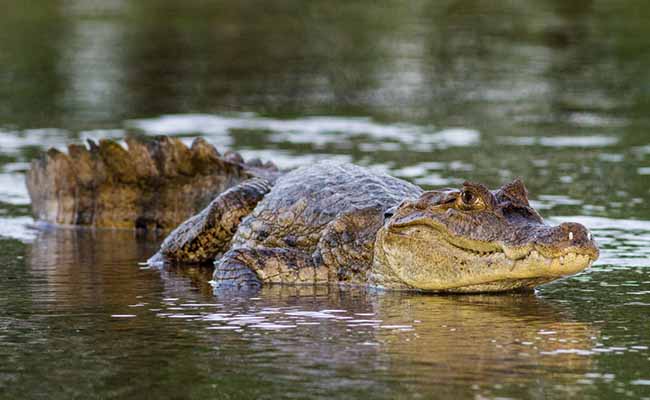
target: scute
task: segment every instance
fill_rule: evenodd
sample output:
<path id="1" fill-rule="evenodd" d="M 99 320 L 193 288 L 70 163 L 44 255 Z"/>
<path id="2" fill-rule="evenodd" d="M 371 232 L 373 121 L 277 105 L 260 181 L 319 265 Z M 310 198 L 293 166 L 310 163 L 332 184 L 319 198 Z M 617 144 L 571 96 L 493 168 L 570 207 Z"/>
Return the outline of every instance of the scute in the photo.
<path id="1" fill-rule="evenodd" d="M 408 182 L 383 174 L 371 172 L 370 170 L 351 164 L 323 161 L 310 166 L 299 168 L 279 178 L 272 190 L 257 206 L 251 215 L 244 219 L 237 233 L 233 239 L 233 246 L 247 246 L 282 247 L 286 245 L 285 238 L 290 235 L 298 248 L 313 251 L 326 225 L 342 214 L 368 208 L 376 208 L 382 212 L 406 199 L 415 198 L 422 194 L 422 189 Z"/>

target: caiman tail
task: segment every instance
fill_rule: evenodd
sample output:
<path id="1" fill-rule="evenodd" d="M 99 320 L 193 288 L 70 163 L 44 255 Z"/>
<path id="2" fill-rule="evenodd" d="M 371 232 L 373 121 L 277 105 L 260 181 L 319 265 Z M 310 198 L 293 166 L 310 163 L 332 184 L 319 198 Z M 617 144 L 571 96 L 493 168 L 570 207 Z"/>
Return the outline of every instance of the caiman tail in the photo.
<path id="1" fill-rule="evenodd" d="M 68 146 L 68 154 L 50 148 L 41 158 L 33 161 L 27 175 L 27 186 L 35 219 L 53 224 L 82 225 L 105 228 L 141 228 L 151 230 L 170 230 L 198 212 L 223 191 L 253 177 L 260 177 L 273 182 L 278 174 L 277 168 L 270 161 L 264 164 L 257 160 L 245 162 L 239 154 L 227 152 L 222 156 L 215 147 L 198 137 L 189 148 L 178 139 L 169 137 L 127 137 L 127 149 L 112 140 L 88 141 L 88 147 L 74 144 Z"/>

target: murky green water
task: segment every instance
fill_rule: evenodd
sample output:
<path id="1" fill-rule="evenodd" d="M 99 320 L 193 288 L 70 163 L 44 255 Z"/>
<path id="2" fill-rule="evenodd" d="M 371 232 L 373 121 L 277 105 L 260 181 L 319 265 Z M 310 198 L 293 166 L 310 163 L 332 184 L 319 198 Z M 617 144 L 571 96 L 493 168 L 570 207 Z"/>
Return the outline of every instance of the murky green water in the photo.
<path id="1" fill-rule="evenodd" d="M 0 16 L 0 397 L 5 398 L 391 398 L 650 398 L 650 6 L 644 2 L 592 1 L 489 2 L 471 1 L 352 2 L 260 1 L 74 1 L 4 2 Z M 591 228 L 602 249 L 602 257 L 590 271 L 541 288 L 535 295 L 475 296 L 426 296 L 345 290 L 272 287 L 248 297 L 236 293 L 214 296 L 207 282 L 211 271 L 145 269 L 137 264 L 155 251 L 157 243 L 126 232 L 61 229 L 34 231 L 23 176 L 29 161 L 48 146 L 62 147 L 86 138 L 121 137 L 130 131 L 204 137 L 221 149 L 234 149 L 290 168 L 324 158 L 347 160 L 388 172 L 427 187 L 455 185 L 468 178 L 495 186 L 515 176 L 523 176 L 540 212 L 551 221 L 576 220 Z"/>

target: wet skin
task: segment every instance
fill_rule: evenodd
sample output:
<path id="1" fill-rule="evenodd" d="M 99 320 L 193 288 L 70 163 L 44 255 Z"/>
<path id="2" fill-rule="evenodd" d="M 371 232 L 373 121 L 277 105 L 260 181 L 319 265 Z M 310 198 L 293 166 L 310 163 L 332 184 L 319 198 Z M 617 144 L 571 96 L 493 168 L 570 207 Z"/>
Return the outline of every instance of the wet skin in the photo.
<path id="1" fill-rule="evenodd" d="M 236 228 L 230 241 L 210 238 L 212 227 L 236 225 L 215 202 L 203 213 L 212 217 L 189 221 L 170 235 L 153 261 L 196 262 L 215 260 L 214 282 L 219 286 L 256 286 L 266 283 L 317 284 L 337 283 L 364 284 L 390 289 L 442 292 L 493 292 L 531 289 L 541 284 L 582 271 L 598 259 L 598 249 L 590 233 L 584 226 L 572 222 L 550 227 L 529 203 L 525 186 L 519 179 L 492 192 L 481 184 L 466 182 L 460 189 L 445 189 L 425 192 L 416 186 L 386 175 L 376 174 L 357 166 L 325 162 L 293 171 L 279 178 L 274 186 L 268 185 L 252 194 L 259 201 L 252 210 L 250 200 L 244 208 L 251 211 Z M 251 199 L 251 189 L 234 187 L 223 198 Z M 205 243 L 225 245 L 207 252 Z M 228 210 L 237 209 L 237 205 L 230 202 Z"/>
<path id="2" fill-rule="evenodd" d="M 531 289 L 538 285 L 585 270 L 598 258 L 598 249 L 588 230 L 577 222 L 549 226 L 529 203 L 527 190 L 519 178 L 493 191 L 478 183 L 466 182 L 461 188 L 426 191 L 406 181 L 350 164 L 324 162 L 281 173 L 270 164 L 244 160 L 236 154 L 222 156 L 211 146 L 198 139 L 190 150 L 177 140 L 162 137 L 144 143 L 134 139 L 128 140 L 128 151 L 107 140 L 86 148 L 72 147 L 69 155 L 50 151 L 44 159 L 33 163 L 27 177 L 35 215 L 51 222 L 126 227 L 163 228 L 195 211 L 207 201 L 186 201 L 195 193 L 204 198 L 215 197 L 201 212 L 185 221 L 170 234 L 150 263 L 215 263 L 214 281 L 218 286 L 255 287 L 268 283 L 297 284 L 363 284 L 389 289 L 435 292 L 494 292 Z M 159 192 L 166 194 L 160 198 L 151 194 Z M 212 189 L 206 183 L 216 183 Z"/>

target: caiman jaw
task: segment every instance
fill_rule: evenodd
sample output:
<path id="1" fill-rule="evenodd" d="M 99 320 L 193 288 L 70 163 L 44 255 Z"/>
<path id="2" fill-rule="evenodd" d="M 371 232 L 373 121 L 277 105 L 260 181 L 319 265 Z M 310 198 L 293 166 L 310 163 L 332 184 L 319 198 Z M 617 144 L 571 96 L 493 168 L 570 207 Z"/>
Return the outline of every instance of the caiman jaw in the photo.
<path id="1" fill-rule="evenodd" d="M 588 241 L 580 246 L 576 245 L 569 245 L 565 247 L 548 245 L 540 243 L 527 244 L 522 246 L 511 246 L 501 243 L 491 243 L 457 238 L 446 232 L 439 232 L 441 237 L 453 246 L 467 253 L 469 258 L 486 258 L 497 263 L 500 258 L 514 262 L 513 270 L 517 268 L 519 264 L 530 264 L 533 268 L 531 272 L 535 271 L 534 265 L 538 265 L 540 277 L 549 276 L 553 278 L 577 273 L 589 267 L 598 258 L 599 252 L 597 248 L 593 243 L 591 233 L 586 233 Z M 566 236 L 569 242 L 579 235 L 572 233 Z M 560 228 L 552 228 L 548 229 L 562 229 Z"/>
<path id="2" fill-rule="evenodd" d="M 532 244 L 516 247 L 510 247 L 501 243 L 497 244 L 456 238 L 448 234 L 439 235 L 451 245 L 466 253 L 469 258 L 484 258 L 496 262 L 500 259 L 507 259 L 515 263 L 536 263 L 541 267 L 562 274 L 557 276 L 566 275 L 579 272 L 584 269 L 589 268 L 598 257 L 598 251 L 595 247 L 581 247 L 573 246 L 562 249 L 550 250 L 548 246 L 543 246 Z"/>
<path id="3" fill-rule="evenodd" d="M 598 256 L 598 251 L 589 236 L 589 242 L 576 245 L 569 243 L 552 243 L 543 241 L 519 246 L 509 246 L 500 242 L 486 242 L 453 236 L 442 226 L 435 221 L 423 223 L 407 224 L 389 227 L 381 232 L 381 240 L 376 243 L 376 255 L 378 263 L 385 263 L 389 265 L 396 278 L 405 283 L 407 287 L 436 292 L 487 292 L 528 289 L 564 276 L 574 274 L 588 268 Z M 386 274 L 379 265 L 379 281 Z M 563 228 L 544 226 L 550 230 Z"/>
<path id="4" fill-rule="evenodd" d="M 438 232 L 442 238 L 450 244 L 460 249 L 478 256 L 484 256 L 496 253 L 502 253 L 509 259 L 514 261 L 528 257 L 535 251 L 538 255 L 548 259 L 558 258 L 562 259 L 566 257 L 584 255 L 595 261 L 599 257 L 599 252 L 593 241 L 592 235 L 584 226 L 574 223 L 566 223 L 556 227 L 545 226 L 537 227 L 550 232 L 554 230 L 561 231 L 556 234 L 543 236 L 538 243 L 530 243 L 522 245 L 509 245 L 501 241 L 489 242 L 456 236 L 447 230 L 444 225 L 434 220 L 421 220 L 416 223 L 408 224 L 393 224 L 390 228 L 395 229 L 418 225 L 432 229 Z"/>

